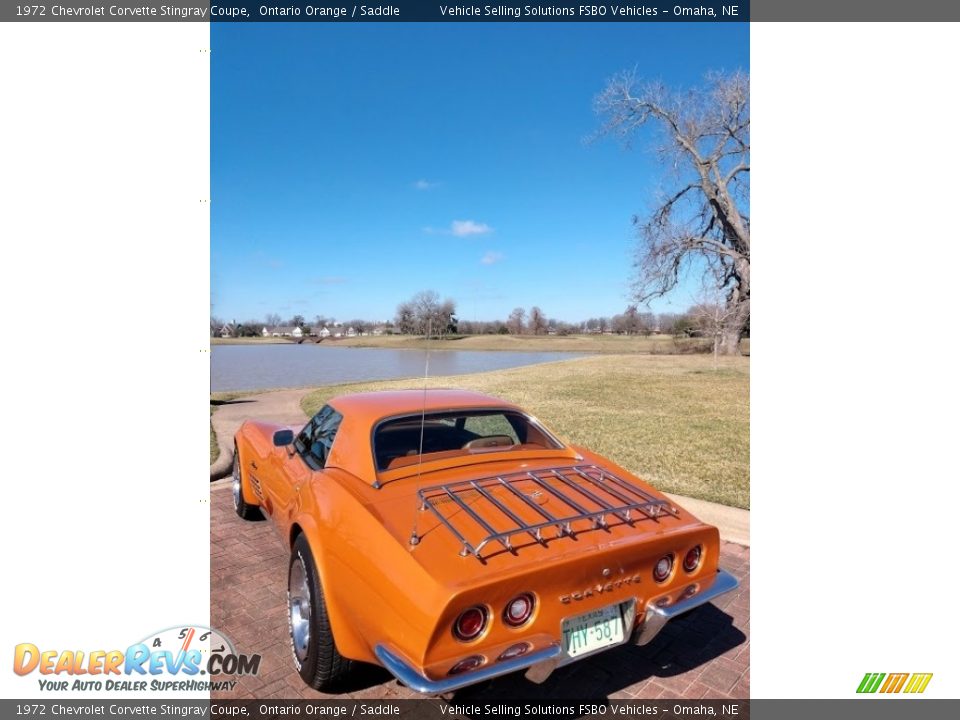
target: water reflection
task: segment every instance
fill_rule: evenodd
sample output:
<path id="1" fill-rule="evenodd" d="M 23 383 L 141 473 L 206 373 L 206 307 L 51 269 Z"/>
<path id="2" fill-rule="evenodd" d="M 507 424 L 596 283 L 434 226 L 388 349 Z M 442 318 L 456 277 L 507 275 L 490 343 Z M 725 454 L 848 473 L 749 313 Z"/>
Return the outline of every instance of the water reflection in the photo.
<path id="1" fill-rule="evenodd" d="M 273 344 L 269 345 L 216 345 L 211 347 L 211 390 L 215 392 L 309 386 L 422 376 L 424 372 L 424 352 L 417 350 L 335 347 L 313 344 Z M 578 357 L 581 353 L 541 352 L 495 352 L 442 350 L 430 352 L 430 376 L 452 375 L 508 368 Z"/>

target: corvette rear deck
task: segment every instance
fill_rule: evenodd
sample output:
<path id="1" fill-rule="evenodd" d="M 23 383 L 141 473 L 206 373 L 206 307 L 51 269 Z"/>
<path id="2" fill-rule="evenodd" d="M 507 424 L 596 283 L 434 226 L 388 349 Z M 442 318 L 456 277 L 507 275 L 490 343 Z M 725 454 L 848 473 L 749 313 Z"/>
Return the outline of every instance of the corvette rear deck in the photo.
<path id="1" fill-rule="evenodd" d="M 607 528 L 612 522 L 633 526 L 638 521 L 656 521 L 663 515 L 679 516 L 679 510 L 669 501 L 656 498 L 636 485 L 596 465 L 585 464 L 521 471 L 423 488 L 418 491 L 420 512 L 431 511 L 461 544 L 460 556 L 472 555 L 481 560 L 485 560 L 484 550 L 494 542 L 499 546 L 494 552 L 517 552 L 517 536 L 527 536 L 539 544 L 587 530 Z"/>

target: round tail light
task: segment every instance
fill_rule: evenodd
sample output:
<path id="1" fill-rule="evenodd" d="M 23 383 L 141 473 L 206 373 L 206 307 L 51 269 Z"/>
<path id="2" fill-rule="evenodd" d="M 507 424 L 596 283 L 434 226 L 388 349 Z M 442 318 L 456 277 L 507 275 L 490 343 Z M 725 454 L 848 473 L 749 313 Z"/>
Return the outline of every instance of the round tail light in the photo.
<path id="1" fill-rule="evenodd" d="M 684 570 L 688 572 L 693 572 L 699 566 L 702 555 L 702 547 L 698 545 L 686 552 L 683 563 Z"/>
<path id="2" fill-rule="evenodd" d="M 487 613 L 485 608 L 481 606 L 473 606 L 463 611 L 456 620 L 453 628 L 454 634 L 460 641 L 469 641 L 477 638 L 483 631 L 487 623 Z"/>
<path id="3" fill-rule="evenodd" d="M 662 582 L 668 578 L 672 570 L 673 564 L 673 554 L 669 554 L 662 557 L 656 564 L 654 568 L 653 575 L 654 579 L 658 582 Z"/>
<path id="4" fill-rule="evenodd" d="M 475 655 L 466 658 L 458 662 L 449 670 L 448 675 L 454 675 L 459 674 L 473 670 L 484 664 L 484 657 L 479 655 Z"/>
<path id="5" fill-rule="evenodd" d="M 512 627 L 519 627 L 528 621 L 532 613 L 534 606 L 534 599 L 531 593 L 524 593 L 515 597 L 506 605 L 503 615 L 503 619 L 506 624 Z"/>
<path id="6" fill-rule="evenodd" d="M 524 642 L 513 645 L 509 647 L 500 654 L 498 658 L 498 661 L 510 660 L 521 656 L 527 653 L 531 648 L 531 644 Z"/>

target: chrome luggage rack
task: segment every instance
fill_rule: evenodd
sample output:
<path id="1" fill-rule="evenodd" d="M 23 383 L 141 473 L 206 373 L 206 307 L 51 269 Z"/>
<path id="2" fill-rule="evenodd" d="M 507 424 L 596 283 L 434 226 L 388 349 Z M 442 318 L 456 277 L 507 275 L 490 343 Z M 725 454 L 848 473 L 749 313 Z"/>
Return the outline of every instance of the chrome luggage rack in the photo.
<path id="1" fill-rule="evenodd" d="M 483 561 L 482 550 L 495 541 L 506 551 L 515 553 L 514 536 L 528 534 L 535 542 L 544 545 L 550 540 L 566 536 L 573 537 L 580 531 L 572 526 L 577 521 L 592 521 L 591 529 L 607 529 L 610 515 L 631 526 L 639 520 L 657 521 L 663 514 L 679 518 L 679 511 L 669 501 L 657 499 L 636 485 L 597 465 L 575 465 L 516 472 L 422 488 L 418 492 L 420 512 L 430 510 L 462 545 L 460 556 L 473 555 Z M 560 501 L 567 510 L 559 516 L 534 500 L 544 494 Z M 516 512 L 521 507 L 525 507 L 543 521 L 533 523 L 525 521 Z M 455 518 L 469 518 L 463 532 L 453 523 Z M 535 490 L 526 494 L 515 486 L 521 483 L 530 483 Z M 483 537 L 471 543 L 466 534 L 474 535 L 478 526 Z M 445 514 L 440 506 L 453 503 L 454 513 Z M 542 531 L 556 527 L 557 534 L 547 538 Z M 414 532 L 410 545 L 418 545 L 419 537 Z M 483 518 L 492 507 L 494 514 Z M 493 493 L 499 489 L 500 499 Z M 467 527 L 475 532 L 467 533 Z"/>

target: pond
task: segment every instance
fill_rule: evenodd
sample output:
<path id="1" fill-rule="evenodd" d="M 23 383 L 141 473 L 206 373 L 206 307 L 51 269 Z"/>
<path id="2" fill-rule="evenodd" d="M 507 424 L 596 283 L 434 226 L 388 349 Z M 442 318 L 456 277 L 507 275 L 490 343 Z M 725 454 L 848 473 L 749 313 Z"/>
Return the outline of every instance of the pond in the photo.
<path id="1" fill-rule="evenodd" d="M 300 387 L 414 377 L 422 377 L 424 373 L 425 352 L 418 350 L 402 350 L 379 348 L 330 347 L 318 344 L 290 344 L 260 345 L 215 345 L 211 347 L 211 392 Z M 581 357 L 583 353 L 541 352 L 468 351 L 440 350 L 429 353 L 429 370 L 431 376 L 453 375 L 495 370 Z"/>

